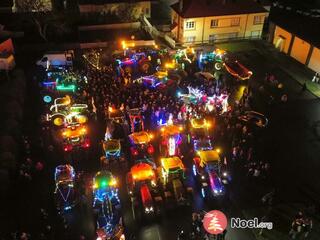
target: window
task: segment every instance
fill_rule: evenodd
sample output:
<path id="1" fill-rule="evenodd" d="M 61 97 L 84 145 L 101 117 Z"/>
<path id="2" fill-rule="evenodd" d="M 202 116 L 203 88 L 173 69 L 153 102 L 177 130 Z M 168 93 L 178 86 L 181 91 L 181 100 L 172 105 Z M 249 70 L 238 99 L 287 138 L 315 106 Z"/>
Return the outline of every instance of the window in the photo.
<path id="1" fill-rule="evenodd" d="M 254 16 L 253 24 L 255 25 L 262 24 L 263 24 L 264 18 L 264 16 L 262 15 L 258 16 Z"/>
<path id="2" fill-rule="evenodd" d="M 196 37 L 194 36 L 189 36 L 185 38 L 185 42 L 190 43 L 196 42 L 195 41 Z"/>
<path id="3" fill-rule="evenodd" d="M 218 19 L 215 19 L 211 20 L 211 28 L 219 27 L 218 26 Z"/>
<path id="4" fill-rule="evenodd" d="M 231 21 L 231 26 L 239 26 L 240 24 L 240 17 L 236 17 L 238 18 L 232 18 Z"/>
<path id="5" fill-rule="evenodd" d="M 189 29 L 195 29 L 195 22 L 193 21 L 188 21 L 190 22 L 186 22 L 186 27 L 187 31 Z"/>

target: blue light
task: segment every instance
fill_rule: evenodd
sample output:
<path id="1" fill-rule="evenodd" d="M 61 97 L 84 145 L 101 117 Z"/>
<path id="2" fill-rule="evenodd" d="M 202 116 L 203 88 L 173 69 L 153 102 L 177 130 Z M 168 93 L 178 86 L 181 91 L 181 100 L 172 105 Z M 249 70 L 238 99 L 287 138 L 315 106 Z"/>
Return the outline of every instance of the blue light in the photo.
<path id="1" fill-rule="evenodd" d="M 204 199 L 206 195 L 205 193 L 205 189 L 203 188 L 201 188 L 201 194 Z"/>
<path id="2" fill-rule="evenodd" d="M 43 97 L 43 101 L 46 103 L 50 103 L 52 100 L 53 99 L 49 96 L 47 95 Z"/>
<path id="3" fill-rule="evenodd" d="M 193 168 L 192 168 L 194 176 L 198 175 L 197 174 L 196 167 L 197 166 L 193 165 Z"/>

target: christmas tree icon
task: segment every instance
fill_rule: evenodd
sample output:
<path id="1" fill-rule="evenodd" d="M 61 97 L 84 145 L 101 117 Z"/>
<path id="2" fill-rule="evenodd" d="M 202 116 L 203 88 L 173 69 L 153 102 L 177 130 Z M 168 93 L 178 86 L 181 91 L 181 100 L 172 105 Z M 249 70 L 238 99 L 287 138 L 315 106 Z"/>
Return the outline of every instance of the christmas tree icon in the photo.
<path id="1" fill-rule="evenodd" d="M 217 214 L 215 213 L 211 215 L 213 216 L 212 217 L 209 224 L 208 228 L 209 230 L 214 232 L 219 231 L 223 231 L 223 229 L 220 223 L 219 224 L 219 219 L 217 218 Z"/>

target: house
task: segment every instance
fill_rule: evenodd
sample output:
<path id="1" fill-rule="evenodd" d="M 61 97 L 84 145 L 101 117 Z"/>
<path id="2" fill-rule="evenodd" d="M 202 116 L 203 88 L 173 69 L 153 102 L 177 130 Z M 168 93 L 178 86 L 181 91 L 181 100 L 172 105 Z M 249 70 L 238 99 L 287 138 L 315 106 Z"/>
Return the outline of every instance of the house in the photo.
<path id="1" fill-rule="evenodd" d="M 320 36 L 319 32 L 320 26 L 320 8 L 318 9 L 314 6 L 308 10 L 305 8 L 300 9 L 289 6 L 277 5 L 271 9 L 270 13 L 269 36 L 269 41 L 280 51 L 290 56 L 314 71 L 320 72 Z"/>
<path id="2" fill-rule="evenodd" d="M 79 0 L 79 9 L 81 14 L 92 13 L 101 12 L 117 14 L 120 10 L 126 10 L 130 9 L 130 12 L 131 10 L 134 17 L 135 18 L 140 17 L 142 13 L 143 14 L 148 18 L 152 17 L 151 16 L 151 2 L 154 0 Z"/>
<path id="3" fill-rule="evenodd" d="M 267 10 L 263 8 L 260 4 L 252 0 L 180 0 L 180 1 L 172 5 L 172 20 L 173 28 L 172 32 L 175 39 L 182 43 L 208 43 L 225 40 L 239 38 L 260 38 L 262 34 L 262 31 L 265 19 L 267 15 Z"/>

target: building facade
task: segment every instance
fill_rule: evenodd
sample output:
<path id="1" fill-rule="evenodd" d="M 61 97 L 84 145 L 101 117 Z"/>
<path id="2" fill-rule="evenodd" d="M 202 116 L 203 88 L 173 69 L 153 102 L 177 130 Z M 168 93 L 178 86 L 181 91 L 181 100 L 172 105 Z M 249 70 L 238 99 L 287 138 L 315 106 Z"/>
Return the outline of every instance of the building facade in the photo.
<path id="1" fill-rule="evenodd" d="M 201 5 L 202 0 L 196 1 L 187 2 L 186 0 L 181 0 L 179 3 L 172 5 L 172 19 L 173 29 L 172 31 L 173 37 L 182 43 L 210 43 L 238 38 L 261 38 L 263 27 L 267 12 L 264 8 L 253 2 L 255 8 L 247 9 L 242 5 L 238 6 L 239 1 L 234 1 L 225 3 L 221 3 L 224 9 L 222 12 L 215 2 L 222 2 L 217 0 L 210 0 L 213 2 L 208 5 L 208 1 L 203 0 L 204 1 Z M 204 10 L 207 6 L 206 12 L 194 7 L 199 4 Z"/>
<path id="2" fill-rule="evenodd" d="M 301 15 L 297 14 L 296 10 L 293 11 L 288 9 L 285 11 L 282 9 L 273 8 L 271 11 L 269 29 L 269 41 L 280 51 L 290 56 L 299 62 L 305 65 L 315 72 L 320 72 L 320 38 L 315 29 L 320 29 L 320 15 L 314 14 L 316 15 L 301 13 Z"/>

